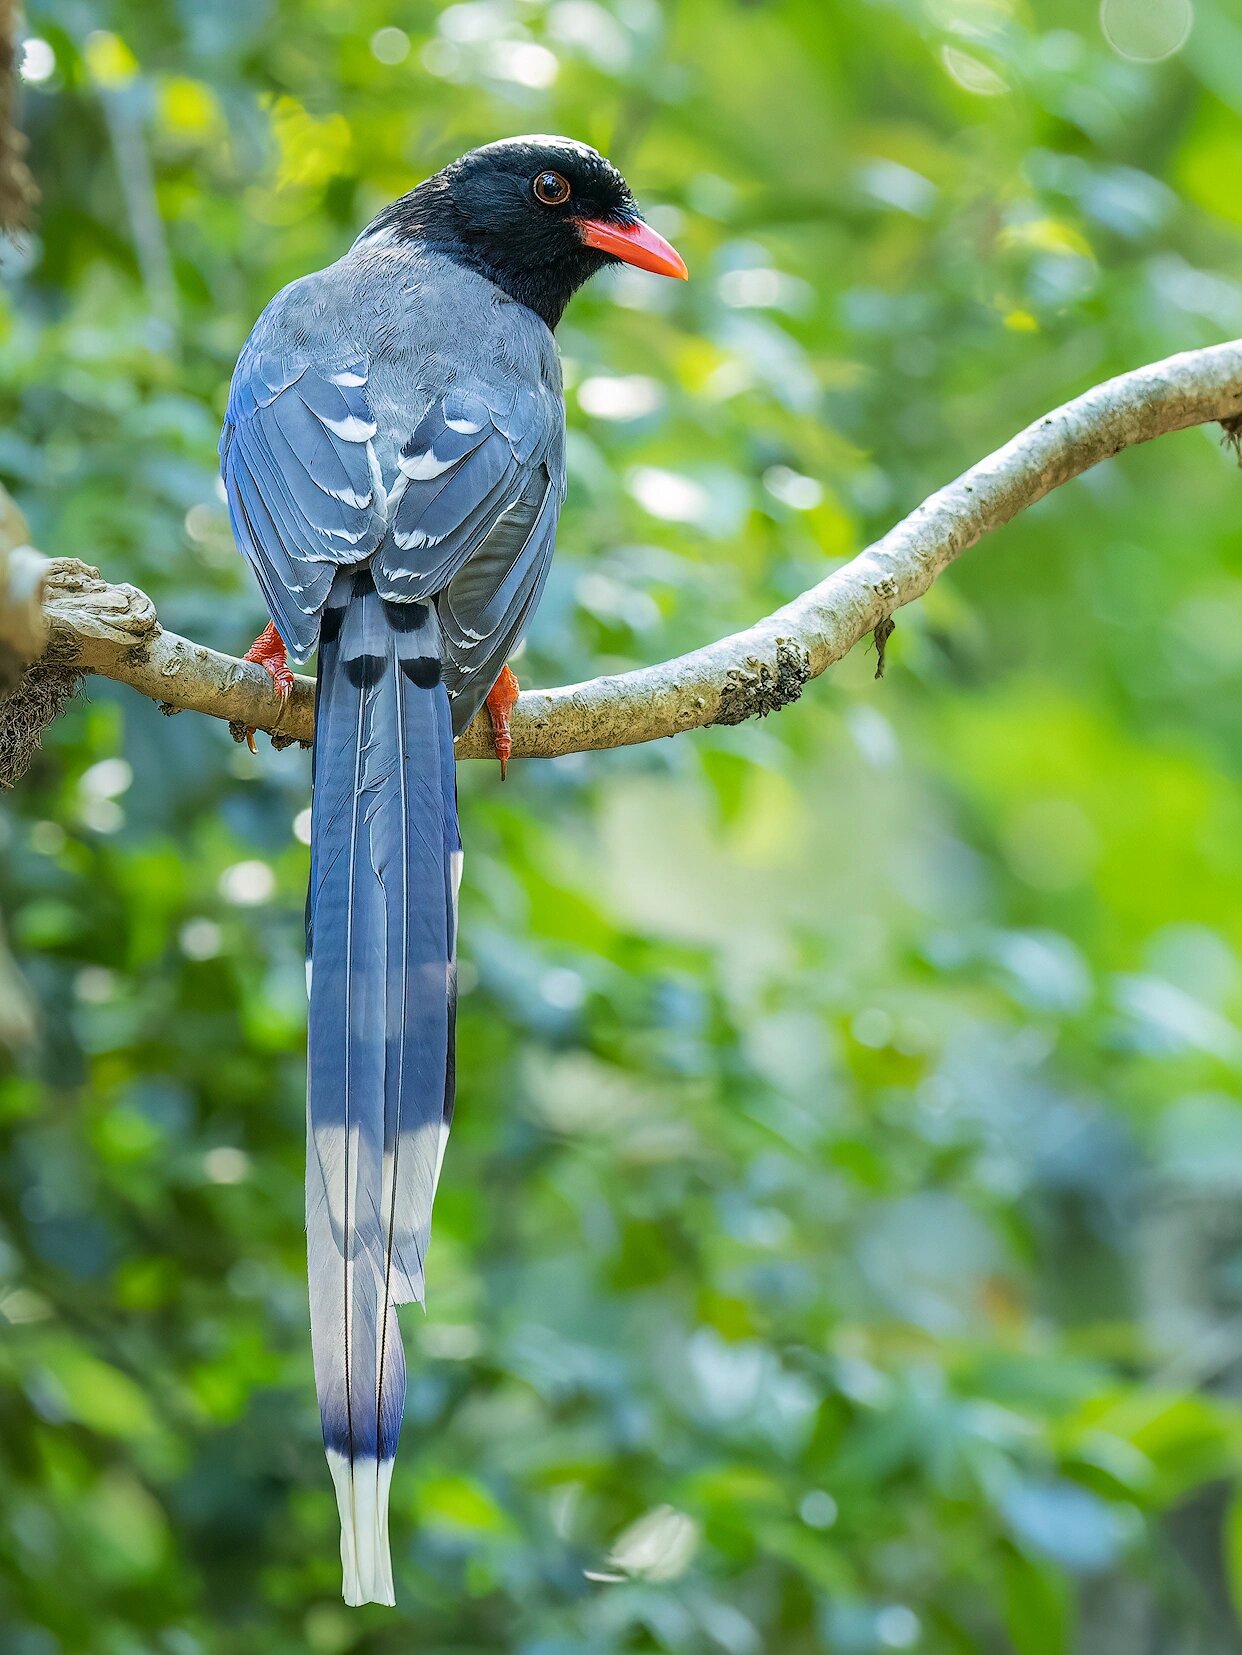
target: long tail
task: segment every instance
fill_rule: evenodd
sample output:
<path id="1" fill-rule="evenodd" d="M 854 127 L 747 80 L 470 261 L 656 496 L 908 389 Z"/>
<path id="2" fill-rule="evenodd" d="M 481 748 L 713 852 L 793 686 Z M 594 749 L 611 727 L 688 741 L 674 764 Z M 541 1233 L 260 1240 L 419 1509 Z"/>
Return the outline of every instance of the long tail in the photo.
<path id="1" fill-rule="evenodd" d="M 421 603 L 387 604 L 377 595 L 368 569 L 338 573 L 324 614 L 320 642 L 307 929 L 310 1000 L 307 1175 L 307 1228 L 313 1354 L 326 1451 L 339 1502 L 346 1603 L 394 1603 L 387 1523 L 389 1487 L 401 1423 L 407 1377 L 395 1306 L 423 1298 L 423 1270 L 433 1200 L 453 1108 L 456 908 L 460 863 L 450 709 L 441 678 L 435 610 Z"/>

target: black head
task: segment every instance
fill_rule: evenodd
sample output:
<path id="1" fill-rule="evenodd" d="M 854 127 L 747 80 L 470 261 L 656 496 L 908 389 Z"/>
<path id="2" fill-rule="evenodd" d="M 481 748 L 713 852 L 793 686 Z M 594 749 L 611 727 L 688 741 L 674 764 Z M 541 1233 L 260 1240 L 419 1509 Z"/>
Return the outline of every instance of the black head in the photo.
<path id="1" fill-rule="evenodd" d="M 421 242 L 482 273 L 513 298 L 529 307 L 554 328 L 576 289 L 606 265 L 627 262 L 662 274 L 685 277 L 685 266 L 672 247 L 642 222 L 627 182 L 611 163 L 589 146 L 561 137 L 532 136 L 503 140 L 471 151 L 377 215 L 360 241 L 382 234 Z"/>

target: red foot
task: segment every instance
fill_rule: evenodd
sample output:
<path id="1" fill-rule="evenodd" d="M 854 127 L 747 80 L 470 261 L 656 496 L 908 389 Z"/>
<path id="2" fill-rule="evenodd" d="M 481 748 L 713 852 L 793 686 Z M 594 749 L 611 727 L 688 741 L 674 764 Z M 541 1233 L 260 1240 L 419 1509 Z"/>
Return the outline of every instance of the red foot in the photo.
<path id="1" fill-rule="evenodd" d="M 244 660 L 258 664 L 271 676 L 283 710 L 288 701 L 294 686 L 294 676 L 288 666 L 286 647 L 274 623 L 270 622 L 244 656 Z M 251 753 L 256 751 L 254 740 L 255 728 L 249 728 L 246 732 L 246 741 Z"/>
<path id="2" fill-rule="evenodd" d="M 519 696 L 519 681 L 506 664 L 486 699 L 486 705 L 491 720 L 496 756 L 500 762 L 501 780 L 506 778 L 507 764 L 512 752 L 512 742 L 510 726 L 510 713 Z"/>

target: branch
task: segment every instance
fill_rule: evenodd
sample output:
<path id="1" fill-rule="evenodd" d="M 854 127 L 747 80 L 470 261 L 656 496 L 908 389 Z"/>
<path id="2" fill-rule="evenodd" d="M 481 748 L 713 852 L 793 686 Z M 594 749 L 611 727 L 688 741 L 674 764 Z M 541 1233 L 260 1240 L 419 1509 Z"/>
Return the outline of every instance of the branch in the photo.
<path id="1" fill-rule="evenodd" d="M 0 0 L 0 230 L 10 234 L 28 228 L 38 196 L 38 191 L 26 162 L 27 139 L 17 128 L 15 116 L 18 99 L 19 13 L 17 0 Z"/>
<path id="2" fill-rule="evenodd" d="M 639 743 L 715 724 L 733 725 L 774 711 L 798 698 L 806 684 L 872 632 L 882 647 L 896 609 L 922 595 L 959 554 L 1061 485 L 1128 446 L 1195 425 L 1220 421 L 1235 440 L 1242 427 L 1242 340 L 1179 355 L 1105 382 L 1044 417 L 926 501 L 884 537 L 789 604 L 743 631 L 662 664 L 559 689 L 523 692 L 512 715 L 514 757 L 544 757 Z M 47 610 L 54 638 L 75 649 L 77 666 L 127 683 L 173 710 L 188 708 L 275 733 L 278 743 L 311 738 L 314 681 L 301 676 L 282 718 L 263 670 L 160 629 L 151 600 L 131 586 L 111 586 L 75 559 L 51 564 Z M 458 739 L 458 757 L 491 757 L 491 738 L 484 715 Z"/>
<path id="3" fill-rule="evenodd" d="M 28 663 L 43 654 L 47 646 L 47 625 L 43 611 L 46 561 L 26 544 L 28 532 L 24 518 L 7 495 L 0 489 L 0 697 L 9 693 L 23 680 Z M 4 929 L 0 926 L 0 1044 L 11 1051 L 31 1043 L 37 1030 L 34 1004 L 8 950 Z M 14 738 L 20 725 L 0 719 L 0 775 L 19 758 L 11 746 L 6 751 L 6 738 Z"/>
<path id="4" fill-rule="evenodd" d="M 29 663 L 41 658 L 48 645 L 48 625 L 44 612 L 48 561 L 29 546 L 26 521 L 7 493 L 0 489 L 0 695 L 12 689 L 21 679 Z"/>

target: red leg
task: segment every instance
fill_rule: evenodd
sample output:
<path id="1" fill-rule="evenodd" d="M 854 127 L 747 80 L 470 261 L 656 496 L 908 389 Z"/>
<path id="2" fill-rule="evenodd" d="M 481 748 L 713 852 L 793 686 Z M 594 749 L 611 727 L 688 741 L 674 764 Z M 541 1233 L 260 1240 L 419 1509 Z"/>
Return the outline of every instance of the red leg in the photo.
<path id="1" fill-rule="evenodd" d="M 294 677 L 288 666 L 286 647 L 274 623 L 269 622 L 267 626 L 244 656 L 244 660 L 258 664 L 271 676 L 283 710 L 293 689 Z M 252 727 L 246 731 L 246 740 L 251 752 L 255 752 L 254 731 Z"/>
<path id="2" fill-rule="evenodd" d="M 503 669 L 486 699 L 486 705 L 491 720 L 496 756 L 500 762 L 501 778 L 505 779 L 508 761 L 512 752 L 512 741 L 510 727 L 510 713 L 519 696 L 518 680 L 507 664 Z"/>

